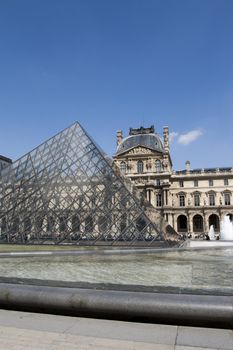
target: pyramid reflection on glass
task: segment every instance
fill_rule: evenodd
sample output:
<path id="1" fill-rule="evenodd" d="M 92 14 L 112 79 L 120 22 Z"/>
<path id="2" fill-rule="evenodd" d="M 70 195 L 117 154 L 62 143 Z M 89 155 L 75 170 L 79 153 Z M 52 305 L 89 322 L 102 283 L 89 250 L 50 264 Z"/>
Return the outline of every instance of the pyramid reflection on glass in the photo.
<path id="1" fill-rule="evenodd" d="M 19 243 L 66 243 L 95 244 L 114 243 L 131 244 L 141 242 L 146 245 L 159 240 L 162 244 L 163 238 L 154 225 L 144 213 L 137 200 L 128 190 L 121 179 L 114 171 L 109 161 L 103 153 L 94 143 L 77 121 L 71 126 L 42 144 L 3 170 L 1 174 L 2 191 L 1 196 L 1 212 L 0 217 L 1 227 L 0 242 Z"/>

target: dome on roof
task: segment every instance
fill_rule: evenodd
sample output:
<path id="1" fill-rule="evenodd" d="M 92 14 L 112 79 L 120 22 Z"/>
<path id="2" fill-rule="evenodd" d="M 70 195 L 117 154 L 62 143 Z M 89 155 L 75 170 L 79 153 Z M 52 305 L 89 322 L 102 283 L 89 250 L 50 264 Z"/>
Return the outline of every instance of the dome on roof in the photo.
<path id="1" fill-rule="evenodd" d="M 122 142 L 118 145 L 116 154 L 119 154 L 138 146 L 143 146 L 159 152 L 164 152 L 163 144 L 160 138 L 157 134 L 139 134 L 135 135 L 131 135 L 122 140 Z"/>

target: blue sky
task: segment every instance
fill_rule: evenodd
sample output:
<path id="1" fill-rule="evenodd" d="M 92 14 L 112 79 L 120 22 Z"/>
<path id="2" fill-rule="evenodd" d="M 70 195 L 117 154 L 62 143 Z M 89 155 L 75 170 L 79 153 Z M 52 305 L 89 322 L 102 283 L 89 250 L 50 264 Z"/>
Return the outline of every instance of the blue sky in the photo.
<path id="1" fill-rule="evenodd" d="M 115 130 L 122 129 L 125 135 L 130 127 L 149 126 L 153 123 L 157 131 L 162 134 L 162 126 L 169 126 L 174 139 L 171 148 L 171 152 L 175 169 L 183 169 L 185 161 L 189 158 L 192 167 L 232 166 L 233 130 L 233 0 L 227 0 L 113 0 L 0 0 L 0 154 L 16 159 L 52 135 L 78 120 L 105 151 L 111 156 L 115 150 Z"/>

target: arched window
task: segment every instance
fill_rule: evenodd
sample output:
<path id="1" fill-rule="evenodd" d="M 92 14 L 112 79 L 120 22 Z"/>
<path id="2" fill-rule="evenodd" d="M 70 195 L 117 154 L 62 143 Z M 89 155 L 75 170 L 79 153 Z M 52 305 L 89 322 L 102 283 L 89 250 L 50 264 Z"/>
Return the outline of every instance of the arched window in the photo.
<path id="1" fill-rule="evenodd" d="M 36 229 L 37 231 L 41 231 L 43 227 L 43 225 L 44 217 L 42 216 L 37 216 L 35 222 Z"/>
<path id="2" fill-rule="evenodd" d="M 55 218 L 53 216 L 49 216 L 47 219 L 47 231 L 49 232 L 53 232 L 55 228 Z"/>
<path id="3" fill-rule="evenodd" d="M 180 232 L 187 232 L 187 217 L 184 215 L 179 215 L 179 217 L 177 219 L 177 231 Z"/>
<path id="4" fill-rule="evenodd" d="M 161 161 L 159 160 L 155 160 L 155 171 L 160 173 L 161 172 L 163 171 L 163 167 Z"/>
<path id="5" fill-rule="evenodd" d="M 19 224 L 20 224 L 19 222 L 19 218 L 15 218 L 13 221 L 12 230 L 11 228 L 11 233 L 16 234 L 18 233 L 19 229 Z"/>
<path id="6" fill-rule="evenodd" d="M 218 231 L 219 233 L 220 227 L 220 222 L 219 217 L 215 214 L 211 214 L 209 217 L 209 228 L 212 224 L 214 227 L 215 231 Z"/>
<path id="7" fill-rule="evenodd" d="M 31 221 L 32 220 L 28 217 L 26 217 L 24 221 L 24 232 L 26 233 L 30 233 L 31 231 L 32 226 Z"/>
<path id="8" fill-rule="evenodd" d="M 77 233 L 81 232 L 80 231 L 80 220 L 78 216 L 79 215 L 73 215 L 72 218 L 72 232 Z"/>
<path id="9" fill-rule="evenodd" d="M 137 172 L 139 173 L 143 173 L 144 169 L 143 161 L 139 160 L 137 163 Z"/>
<path id="10" fill-rule="evenodd" d="M 59 229 L 60 233 L 62 232 L 66 232 L 67 230 L 67 218 L 66 216 L 62 216 L 60 217 L 59 218 Z"/>
<path id="11" fill-rule="evenodd" d="M 98 228 L 101 234 L 105 232 L 106 232 L 107 228 L 107 222 L 105 217 L 104 216 L 100 216 L 98 219 Z"/>
<path id="12" fill-rule="evenodd" d="M 94 229 L 94 225 L 93 218 L 90 216 L 88 216 L 85 221 L 85 232 L 88 233 L 92 233 L 92 232 Z"/>
<path id="13" fill-rule="evenodd" d="M 120 229 L 121 233 L 124 231 L 127 225 L 127 215 L 124 213 L 122 216 L 120 224 Z"/>
<path id="14" fill-rule="evenodd" d="M 140 233 L 146 226 L 146 222 L 144 218 L 140 217 L 137 221 L 136 224 L 137 229 Z"/>
<path id="15" fill-rule="evenodd" d="M 193 231 L 196 232 L 203 232 L 203 217 L 201 215 L 197 214 L 193 217 Z"/>
<path id="16" fill-rule="evenodd" d="M 123 160 L 120 164 L 120 170 L 124 175 L 126 172 L 126 168 L 127 170 L 126 164 Z"/>
<path id="17" fill-rule="evenodd" d="M 0 229 L 1 227 L 0 233 L 6 233 L 7 229 L 7 224 L 6 219 L 4 216 L 2 219 L 1 225 Z"/>

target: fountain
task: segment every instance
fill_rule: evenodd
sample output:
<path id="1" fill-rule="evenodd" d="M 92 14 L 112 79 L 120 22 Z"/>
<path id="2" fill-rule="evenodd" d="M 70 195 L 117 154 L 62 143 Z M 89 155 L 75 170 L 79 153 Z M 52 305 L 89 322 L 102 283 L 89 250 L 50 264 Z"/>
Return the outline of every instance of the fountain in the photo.
<path id="1" fill-rule="evenodd" d="M 208 235 L 211 241 L 214 240 L 216 240 L 215 235 L 214 225 L 211 225 L 210 227 L 209 234 Z"/>
<path id="2" fill-rule="evenodd" d="M 221 221 L 220 238 L 222 240 L 227 240 L 232 241 L 233 239 L 233 223 L 231 221 L 229 216 L 228 215 L 224 217 L 225 218 Z"/>
<path id="3" fill-rule="evenodd" d="M 226 215 L 221 222 L 220 229 L 220 240 L 223 241 L 233 241 L 233 224 L 231 220 L 230 219 L 229 215 Z M 211 225 L 210 228 L 208 235 L 210 240 L 212 241 L 216 240 L 215 234 L 214 225 Z"/>
<path id="4" fill-rule="evenodd" d="M 233 246 L 233 224 L 230 219 L 229 215 L 226 215 L 221 222 L 220 227 L 220 234 L 219 238 L 216 238 L 215 233 L 214 225 L 211 225 L 208 234 L 209 240 L 190 240 L 185 242 L 183 246 L 187 247 L 196 248 L 213 248 L 226 247 Z"/>

